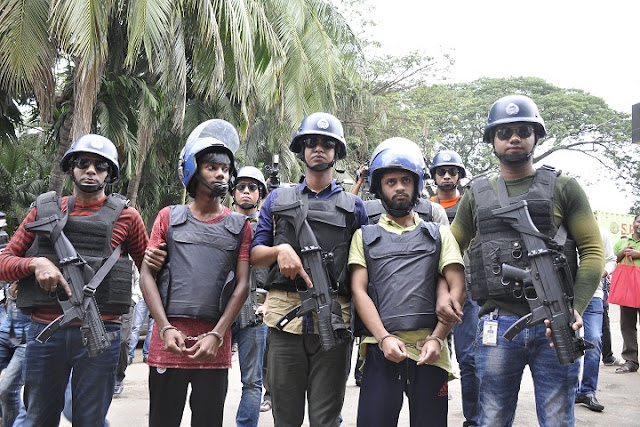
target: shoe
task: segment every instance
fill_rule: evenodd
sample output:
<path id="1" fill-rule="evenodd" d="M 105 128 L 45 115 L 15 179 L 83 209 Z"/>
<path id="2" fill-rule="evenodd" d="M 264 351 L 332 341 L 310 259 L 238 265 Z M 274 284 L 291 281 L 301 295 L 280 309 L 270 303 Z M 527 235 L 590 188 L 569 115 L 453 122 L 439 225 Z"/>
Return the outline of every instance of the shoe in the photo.
<path id="1" fill-rule="evenodd" d="M 355 381 L 356 386 L 360 387 L 362 382 L 362 379 L 360 378 L 356 378 Z"/>
<path id="2" fill-rule="evenodd" d="M 632 373 L 638 371 L 638 365 L 633 362 L 629 361 L 626 361 L 626 362 L 615 370 L 616 373 Z"/>
<path id="3" fill-rule="evenodd" d="M 621 366 L 624 364 L 624 360 L 616 358 L 615 356 L 611 359 L 607 360 L 603 360 L 603 364 L 606 366 Z"/>
<path id="4" fill-rule="evenodd" d="M 128 357 L 128 365 L 131 365 L 133 362 L 133 357 Z"/>
<path id="5" fill-rule="evenodd" d="M 271 410 L 272 404 L 270 400 L 265 400 L 261 403 L 260 408 L 260 412 L 267 412 Z"/>
<path id="6" fill-rule="evenodd" d="M 580 394 L 582 395 L 577 395 L 575 399 L 575 403 L 578 403 L 586 405 L 588 409 L 597 412 L 601 412 L 604 410 L 604 406 L 599 403 L 594 395 L 588 394 Z"/>
<path id="7" fill-rule="evenodd" d="M 123 391 L 123 382 L 121 381 L 117 381 L 115 382 L 114 391 L 114 395 L 121 395 Z"/>
<path id="8" fill-rule="evenodd" d="M 143 363 L 147 363 L 148 361 L 148 356 L 143 356 Z"/>

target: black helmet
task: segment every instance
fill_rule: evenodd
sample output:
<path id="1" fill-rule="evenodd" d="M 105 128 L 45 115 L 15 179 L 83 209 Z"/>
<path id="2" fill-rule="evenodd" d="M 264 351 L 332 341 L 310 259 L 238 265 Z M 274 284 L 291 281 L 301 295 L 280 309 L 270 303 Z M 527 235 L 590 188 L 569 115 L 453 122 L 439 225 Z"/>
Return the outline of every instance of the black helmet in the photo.
<path id="1" fill-rule="evenodd" d="M 104 182 L 110 184 L 116 183 L 119 179 L 120 175 L 117 149 L 113 143 L 105 137 L 95 134 L 86 134 L 76 139 L 71 146 L 65 153 L 60 164 L 63 172 L 68 172 L 71 168 L 71 164 L 77 153 L 92 153 L 103 157 L 111 166 L 111 172 Z"/>
<path id="2" fill-rule="evenodd" d="M 435 177 L 435 171 L 437 167 L 444 166 L 455 166 L 459 168 L 460 172 L 460 179 L 465 178 L 466 176 L 466 169 L 459 154 L 454 151 L 449 150 L 445 150 L 440 152 L 436 154 L 430 167 L 430 171 L 431 177 Z"/>
<path id="3" fill-rule="evenodd" d="M 252 166 L 244 166 L 238 171 L 237 180 L 241 178 L 250 178 L 257 181 L 260 188 L 260 197 L 263 198 L 267 195 L 267 189 L 266 182 L 264 176 L 260 170 Z"/>
<path id="4" fill-rule="evenodd" d="M 300 154 L 304 151 L 302 141 L 306 135 L 321 135 L 329 137 L 337 141 L 335 152 L 336 159 L 342 159 L 346 157 L 347 153 L 346 141 L 345 141 L 343 128 L 341 122 L 334 116 L 328 113 L 320 112 L 316 112 L 305 117 L 293 137 L 289 147 L 292 152 Z"/>
<path id="5" fill-rule="evenodd" d="M 538 108 L 534 101 L 529 97 L 522 95 L 509 95 L 501 98 L 494 103 L 491 108 L 489 114 L 483 137 L 483 142 L 492 143 L 492 130 L 499 125 L 511 123 L 522 122 L 532 123 L 534 125 L 537 139 L 546 136 L 546 129 L 544 121 L 540 115 Z"/>

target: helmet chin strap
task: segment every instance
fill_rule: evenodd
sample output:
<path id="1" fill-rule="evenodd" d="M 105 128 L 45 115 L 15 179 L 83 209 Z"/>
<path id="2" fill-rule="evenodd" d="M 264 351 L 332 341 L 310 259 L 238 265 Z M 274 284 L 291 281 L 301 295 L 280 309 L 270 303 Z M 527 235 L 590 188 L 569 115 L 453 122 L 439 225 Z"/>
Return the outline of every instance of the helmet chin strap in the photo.
<path id="1" fill-rule="evenodd" d="M 533 155 L 533 151 L 529 153 L 525 154 L 515 154 L 499 155 L 494 149 L 494 153 L 498 159 L 502 162 L 506 164 L 515 165 L 527 163 Z"/>
<path id="2" fill-rule="evenodd" d="M 207 183 L 201 176 L 202 175 L 197 174 L 196 179 L 203 184 L 206 188 L 210 190 L 211 197 L 224 197 L 229 190 L 229 184 L 224 181 L 219 183 L 217 182 L 212 186 Z"/>
<path id="3" fill-rule="evenodd" d="M 328 163 L 323 163 L 313 166 L 309 166 L 305 159 L 304 164 L 310 169 L 314 171 L 323 171 L 328 169 L 334 166 L 335 164 L 335 158 L 332 162 Z"/>
<path id="4" fill-rule="evenodd" d="M 442 190 L 445 191 L 447 191 L 452 190 L 456 188 L 456 186 L 457 185 L 453 184 L 440 185 L 438 183 L 437 187 Z"/>
<path id="5" fill-rule="evenodd" d="M 234 203 L 242 209 L 247 210 L 249 210 L 254 209 L 258 207 L 258 203 L 257 202 L 253 204 L 249 203 L 236 204 L 234 200 Z"/>
<path id="6" fill-rule="evenodd" d="M 417 197 L 414 196 L 411 201 L 402 203 L 395 203 L 387 198 L 387 197 L 381 194 L 380 197 L 381 202 L 387 213 L 391 216 L 395 218 L 400 218 L 408 215 L 416 204 L 417 202 Z"/>
<path id="7" fill-rule="evenodd" d="M 106 180 L 99 184 L 88 185 L 82 184 L 78 182 L 73 174 L 71 174 L 71 179 L 72 181 L 78 188 L 79 189 L 85 193 L 94 193 L 106 187 Z"/>

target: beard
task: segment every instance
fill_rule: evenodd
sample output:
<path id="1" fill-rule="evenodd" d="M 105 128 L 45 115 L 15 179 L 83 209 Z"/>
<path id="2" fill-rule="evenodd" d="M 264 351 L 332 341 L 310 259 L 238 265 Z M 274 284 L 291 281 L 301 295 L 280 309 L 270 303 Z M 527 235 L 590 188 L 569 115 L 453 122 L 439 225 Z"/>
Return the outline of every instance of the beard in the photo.
<path id="1" fill-rule="evenodd" d="M 381 201 L 387 213 L 394 218 L 398 218 L 403 217 L 409 214 L 417 202 L 417 198 L 408 198 L 404 200 L 400 201 L 394 201 L 390 199 L 383 195 L 381 195 Z"/>

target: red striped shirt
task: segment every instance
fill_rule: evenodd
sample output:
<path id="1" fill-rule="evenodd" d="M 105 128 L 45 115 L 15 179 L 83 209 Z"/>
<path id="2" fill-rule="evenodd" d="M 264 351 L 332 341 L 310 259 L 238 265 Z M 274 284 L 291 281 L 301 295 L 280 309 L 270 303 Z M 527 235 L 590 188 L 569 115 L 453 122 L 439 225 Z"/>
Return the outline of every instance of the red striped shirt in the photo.
<path id="1" fill-rule="evenodd" d="M 33 258 L 24 256 L 34 240 L 36 234 L 26 230 L 25 225 L 35 221 L 37 212 L 34 206 L 20 225 L 7 246 L 0 254 L 0 280 L 12 282 L 33 274 L 29 270 L 29 265 Z M 136 265 L 140 268 L 148 241 L 145 227 L 141 217 L 137 210 L 131 207 L 126 207 L 121 213 L 115 224 L 111 238 L 112 249 L 122 243 L 126 250 L 122 256 L 126 256 L 126 252 L 130 254 Z M 101 201 L 91 204 L 75 204 L 69 216 L 89 216 L 97 212 L 103 205 L 106 200 L 106 195 Z M 62 197 L 61 211 L 66 213 L 68 197 Z"/>

